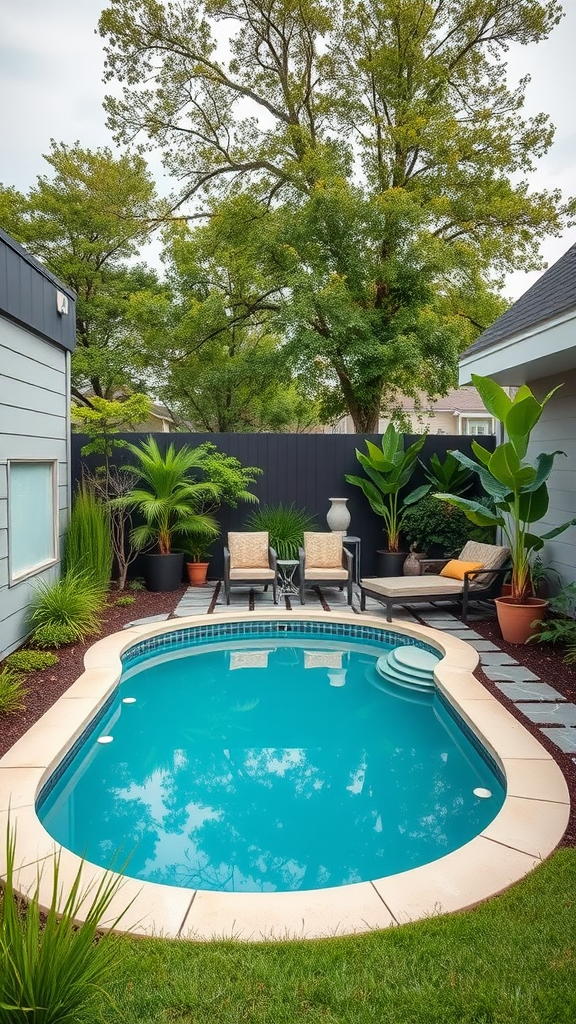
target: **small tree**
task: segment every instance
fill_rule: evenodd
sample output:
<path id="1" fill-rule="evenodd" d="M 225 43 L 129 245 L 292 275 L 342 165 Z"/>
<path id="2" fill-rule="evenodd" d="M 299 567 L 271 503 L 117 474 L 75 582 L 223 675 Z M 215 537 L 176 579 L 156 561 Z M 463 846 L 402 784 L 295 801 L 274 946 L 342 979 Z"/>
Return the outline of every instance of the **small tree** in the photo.
<path id="1" fill-rule="evenodd" d="M 132 429 L 136 425 L 147 419 L 151 408 L 151 399 L 143 394 L 136 393 L 122 400 L 108 400 L 95 396 L 90 399 L 90 406 L 73 406 L 71 410 L 72 425 L 92 439 L 81 448 L 81 455 L 97 454 L 104 459 L 104 464 L 96 467 L 96 474 L 104 480 L 104 495 L 107 500 L 110 496 L 107 489 L 107 483 L 109 476 L 109 461 L 115 449 L 126 447 L 129 443 L 116 436 L 121 430 Z"/>

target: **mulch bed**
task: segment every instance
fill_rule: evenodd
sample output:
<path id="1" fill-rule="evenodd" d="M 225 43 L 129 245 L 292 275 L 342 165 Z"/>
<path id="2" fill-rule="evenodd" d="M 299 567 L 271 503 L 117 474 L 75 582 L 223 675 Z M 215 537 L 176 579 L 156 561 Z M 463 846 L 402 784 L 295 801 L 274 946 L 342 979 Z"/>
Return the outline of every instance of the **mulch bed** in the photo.
<path id="1" fill-rule="evenodd" d="M 83 658 L 86 651 L 97 638 L 92 638 L 89 642 L 64 648 L 58 652 L 59 662 L 57 666 L 30 674 L 26 680 L 26 711 L 2 718 L 0 733 L 0 757 L 53 705 L 83 671 Z M 562 649 L 546 644 L 511 645 L 502 640 L 497 623 L 492 616 L 482 620 L 473 620 L 468 624 L 484 638 L 491 641 L 565 696 L 568 701 L 576 703 L 576 669 L 562 662 Z M 576 846 L 576 756 L 563 753 L 498 690 L 494 683 L 487 679 L 479 667 L 475 674 L 492 694 L 535 736 L 557 761 L 565 776 L 570 794 L 572 807 L 569 824 L 561 846 Z M 103 617 L 101 637 L 115 632 L 133 620 L 173 611 L 185 589 L 168 593 L 133 592 L 135 603 L 125 609 L 112 604 L 119 594 L 111 593 L 110 604 Z"/>

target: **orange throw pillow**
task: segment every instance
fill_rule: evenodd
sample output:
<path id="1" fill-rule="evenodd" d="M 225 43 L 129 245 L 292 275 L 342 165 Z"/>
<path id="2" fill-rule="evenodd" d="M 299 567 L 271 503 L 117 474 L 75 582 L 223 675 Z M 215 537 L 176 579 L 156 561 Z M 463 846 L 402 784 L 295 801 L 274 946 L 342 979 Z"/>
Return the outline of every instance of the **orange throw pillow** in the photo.
<path id="1" fill-rule="evenodd" d="M 454 559 L 447 563 L 441 571 L 439 575 L 464 581 L 464 573 L 483 568 L 483 563 L 463 561 Z"/>

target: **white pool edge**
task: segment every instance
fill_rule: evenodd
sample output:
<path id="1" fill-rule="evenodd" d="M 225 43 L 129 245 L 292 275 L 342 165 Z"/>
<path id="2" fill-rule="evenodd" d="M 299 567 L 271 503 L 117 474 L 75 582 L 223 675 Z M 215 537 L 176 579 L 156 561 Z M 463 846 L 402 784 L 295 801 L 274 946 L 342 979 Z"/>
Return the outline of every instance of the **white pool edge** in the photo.
<path id="1" fill-rule="evenodd" d="M 289 612 L 282 610 L 195 616 L 128 628 L 97 641 L 85 654 L 83 674 L 0 760 L 0 877 L 5 878 L 7 815 L 17 832 L 15 886 L 24 896 L 32 893 L 39 880 L 39 901 L 46 908 L 52 896 L 52 857 L 60 854 L 60 883 L 64 890 L 71 884 L 81 864 L 80 858 L 54 841 L 40 823 L 35 810 L 36 798 L 46 781 L 116 686 L 122 671 L 121 655 L 138 641 L 177 630 L 220 623 L 277 619 L 344 623 L 394 632 L 423 640 L 444 655 L 434 673 L 439 688 L 500 766 L 507 781 L 507 795 L 499 814 L 477 837 L 457 850 L 429 864 L 380 879 L 341 887 L 290 893 L 232 893 L 185 889 L 125 878 L 101 926 L 105 927 L 133 900 L 117 930 L 134 934 L 201 940 L 228 938 L 250 941 L 328 937 L 363 932 L 471 907 L 500 892 L 527 874 L 556 848 L 567 827 L 570 805 L 565 778 L 552 756 L 472 675 L 480 657 L 470 645 L 438 630 L 398 621 L 388 623 L 368 614 L 309 611 L 304 608 Z M 106 872 L 88 861 L 83 868 L 84 886 L 99 882 Z"/>

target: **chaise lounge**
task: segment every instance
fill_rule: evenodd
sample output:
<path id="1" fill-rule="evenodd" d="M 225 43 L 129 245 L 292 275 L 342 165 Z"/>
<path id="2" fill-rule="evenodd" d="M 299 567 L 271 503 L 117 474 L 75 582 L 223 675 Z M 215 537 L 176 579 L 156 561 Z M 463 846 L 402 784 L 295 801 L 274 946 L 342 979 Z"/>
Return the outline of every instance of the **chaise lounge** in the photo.
<path id="1" fill-rule="evenodd" d="M 385 604 L 387 622 L 392 621 L 392 609 L 395 604 L 414 603 L 431 603 L 452 598 L 462 604 L 461 621 L 466 622 L 469 602 L 473 600 L 488 600 L 500 595 L 505 576 L 510 571 L 506 564 L 510 555 L 509 548 L 470 541 L 464 546 L 457 560 L 443 559 L 420 559 L 421 575 L 380 578 L 365 578 L 360 581 L 361 591 L 361 611 L 365 611 L 367 595 Z"/>

